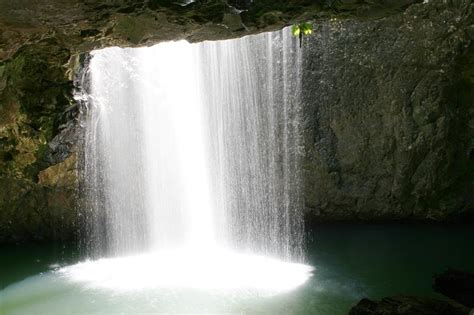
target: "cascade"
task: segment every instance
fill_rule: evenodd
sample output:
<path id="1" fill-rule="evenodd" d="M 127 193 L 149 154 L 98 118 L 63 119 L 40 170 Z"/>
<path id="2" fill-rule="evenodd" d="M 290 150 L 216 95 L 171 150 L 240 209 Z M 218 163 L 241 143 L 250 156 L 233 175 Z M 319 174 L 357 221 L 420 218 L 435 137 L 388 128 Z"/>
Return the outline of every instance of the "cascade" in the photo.
<path id="1" fill-rule="evenodd" d="M 180 272 L 165 271 L 176 281 L 182 278 L 184 266 L 180 262 L 199 257 L 201 270 L 208 270 L 216 282 L 193 279 L 191 287 L 204 283 L 231 287 L 247 276 L 248 284 L 255 285 L 250 266 L 261 266 L 253 270 L 267 283 L 281 269 L 269 267 L 297 265 L 302 274 L 308 274 L 307 266 L 296 264 L 303 262 L 303 232 L 299 180 L 299 159 L 301 155 L 300 124 L 300 52 L 297 41 L 287 29 L 280 32 L 262 34 L 234 40 L 193 44 L 183 41 L 162 43 L 148 48 L 109 48 L 92 52 L 89 68 L 88 106 L 83 118 L 85 135 L 83 165 L 84 190 L 86 198 L 83 214 L 88 222 L 87 234 L 91 257 L 110 258 L 120 275 L 128 274 L 123 287 L 138 287 L 150 278 L 149 273 L 130 273 L 124 269 L 134 264 L 136 270 L 148 270 L 159 265 L 163 269 L 179 266 Z M 80 279 L 85 274 L 101 274 L 112 279 L 113 287 L 121 287 L 107 262 L 70 269 L 73 278 Z M 244 266 L 250 267 L 235 273 L 239 279 L 229 279 L 224 269 L 219 274 L 217 265 L 240 269 Z M 306 277 L 294 276 L 298 284 Z M 161 279 L 168 278 L 155 272 L 155 276 Z M 105 278 L 96 283 L 109 283 Z M 287 279 L 275 286 L 287 284 Z"/>

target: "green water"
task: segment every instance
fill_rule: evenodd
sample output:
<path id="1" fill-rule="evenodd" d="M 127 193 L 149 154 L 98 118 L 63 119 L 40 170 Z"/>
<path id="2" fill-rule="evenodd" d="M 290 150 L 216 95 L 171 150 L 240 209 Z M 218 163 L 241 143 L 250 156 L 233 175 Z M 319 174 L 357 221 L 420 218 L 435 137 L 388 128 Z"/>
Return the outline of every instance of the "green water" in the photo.
<path id="1" fill-rule="evenodd" d="M 37 314 L 86 313 L 120 313 L 131 314 L 145 312 L 223 313 L 248 314 L 313 314 L 330 315 L 347 314 L 350 307 L 363 297 L 378 298 L 391 295 L 401 294 L 440 297 L 431 290 L 432 276 L 449 268 L 458 268 L 474 272 L 474 225 L 435 226 L 423 225 L 334 225 L 319 227 L 310 233 L 307 246 L 308 264 L 315 267 L 314 275 L 305 285 L 289 293 L 270 297 L 251 297 L 221 296 L 219 292 L 212 293 L 188 290 L 178 292 L 162 290 L 130 294 L 110 294 L 101 291 L 89 290 L 68 284 L 60 283 L 51 275 L 51 270 L 77 261 L 79 257 L 72 246 L 16 246 L 0 247 L 0 288 L 8 287 L 0 293 L 0 314 L 28 314 L 34 310 Z"/>
<path id="2" fill-rule="evenodd" d="M 0 290 L 11 284 L 22 280 L 30 276 L 36 275 L 63 266 L 75 263 L 80 259 L 75 245 L 71 244 L 24 244 L 20 245 L 0 245 Z"/>

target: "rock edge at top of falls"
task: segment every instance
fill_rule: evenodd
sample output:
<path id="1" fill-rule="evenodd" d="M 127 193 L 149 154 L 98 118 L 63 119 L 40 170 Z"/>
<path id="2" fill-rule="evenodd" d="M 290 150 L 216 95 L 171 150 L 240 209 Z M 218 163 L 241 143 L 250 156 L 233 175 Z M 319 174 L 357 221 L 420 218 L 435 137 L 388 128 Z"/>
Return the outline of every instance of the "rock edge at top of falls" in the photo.
<path id="1" fill-rule="evenodd" d="M 109 46 L 143 46 L 155 44 L 162 41 L 186 39 L 191 42 L 234 38 L 265 31 L 276 30 L 296 22 L 337 16 L 342 18 L 356 16 L 373 18 L 397 13 L 419 0 L 363 1 L 341 0 L 336 1 L 316 0 L 260 0 L 251 2 L 247 0 L 204 0 L 192 2 L 187 5 L 181 5 L 179 0 L 111 0 L 107 1 L 73 0 L 21 0 L 15 1 L 1 0 L 0 5 L 0 61 L 11 58 L 23 46 L 39 42 L 47 38 L 55 38 L 60 46 L 66 48 L 72 52 L 85 52 Z"/>

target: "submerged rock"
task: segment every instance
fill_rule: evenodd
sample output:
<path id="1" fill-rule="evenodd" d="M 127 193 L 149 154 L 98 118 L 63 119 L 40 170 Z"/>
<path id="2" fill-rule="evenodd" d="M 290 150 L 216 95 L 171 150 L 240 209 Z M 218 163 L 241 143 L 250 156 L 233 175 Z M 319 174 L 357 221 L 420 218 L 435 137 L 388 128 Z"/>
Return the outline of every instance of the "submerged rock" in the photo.
<path id="1" fill-rule="evenodd" d="M 471 310 L 463 306 L 446 301 L 428 298 L 424 298 L 409 296 L 398 296 L 396 297 L 388 297 L 378 301 L 374 301 L 367 299 L 363 299 L 355 306 L 350 310 L 349 315 L 469 315 Z"/>
<path id="2" fill-rule="evenodd" d="M 458 270 L 449 270 L 434 277 L 434 282 L 433 286 L 434 290 L 466 306 L 474 308 L 474 273 L 471 273 Z"/>

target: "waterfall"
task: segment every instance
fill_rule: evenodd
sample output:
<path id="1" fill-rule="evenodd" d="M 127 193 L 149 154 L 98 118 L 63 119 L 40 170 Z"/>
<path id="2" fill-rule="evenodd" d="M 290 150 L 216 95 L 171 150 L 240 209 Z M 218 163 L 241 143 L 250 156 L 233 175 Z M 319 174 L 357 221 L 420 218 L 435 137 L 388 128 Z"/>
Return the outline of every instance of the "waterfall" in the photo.
<path id="1" fill-rule="evenodd" d="M 89 67 L 88 103 L 83 119 L 85 135 L 83 175 L 85 198 L 83 213 L 88 223 L 87 234 L 93 255 L 111 257 L 178 249 L 211 251 L 222 248 L 242 253 L 264 255 L 295 261 L 302 261 L 303 228 L 301 208 L 299 158 L 301 154 L 300 123 L 300 55 L 297 40 L 292 38 L 289 29 L 278 32 L 263 34 L 232 40 L 191 44 L 184 41 L 163 43 L 147 48 L 109 48 L 93 52 Z"/>
<path id="2" fill-rule="evenodd" d="M 289 30 L 278 32 L 261 34 L 240 39 L 217 42 L 208 42 L 198 45 L 200 59 L 201 89 L 205 95 L 204 101 L 208 128 L 206 138 L 210 140 L 210 159 L 213 165 L 211 178 L 213 182 L 214 208 L 219 210 L 217 217 L 221 219 L 221 239 L 228 241 L 229 246 L 288 259 L 300 259 L 302 255 L 303 227 L 301 215 L 299 160 L 301 154 L 299 93 L 300 89 L 300 51 L 295 40 L 291 36 Z"/>

